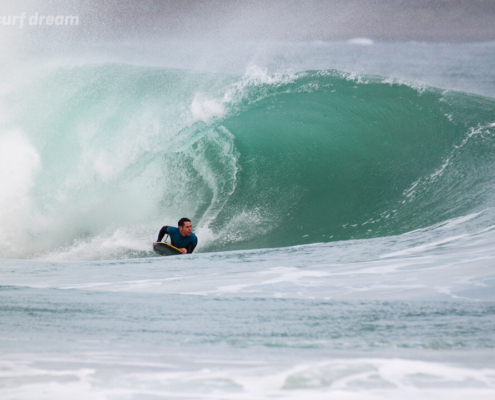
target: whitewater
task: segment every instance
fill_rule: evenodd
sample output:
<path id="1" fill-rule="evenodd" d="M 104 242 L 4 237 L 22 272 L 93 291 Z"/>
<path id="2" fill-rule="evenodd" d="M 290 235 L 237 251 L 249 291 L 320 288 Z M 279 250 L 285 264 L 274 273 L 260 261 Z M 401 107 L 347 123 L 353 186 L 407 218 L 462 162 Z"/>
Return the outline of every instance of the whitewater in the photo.
<path id="1" fill-rule="evenodd" d="M 344 42 L 239 44 L 127 42 L 82 46 L 51 55 L 34 54 L 5 62 L 0 68 L 0 397 L 7 399 L 248 399 L 256 398 L 421 399 L 491 399 L 495 394 L 495 169 L 495 44 L 375 43 L 367 38 Z M 174 225 L 182 216 L 190 217 L 200 245 L 191 256 L 157 257 L 151 246 L 162 225 Z"/>

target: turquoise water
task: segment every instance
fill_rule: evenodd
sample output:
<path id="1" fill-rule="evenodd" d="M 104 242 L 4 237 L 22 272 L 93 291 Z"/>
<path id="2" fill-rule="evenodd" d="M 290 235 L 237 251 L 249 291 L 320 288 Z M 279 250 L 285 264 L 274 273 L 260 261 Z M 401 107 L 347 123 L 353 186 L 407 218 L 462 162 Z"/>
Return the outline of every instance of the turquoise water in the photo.
<path id="1" fill-rule="evenodd" d="M 36 56 L 32 61 L 3 66 L 0 107 L 0 392 L 5 399 L 58 398 L 143 399 L 354 398 L 492 398 L 494 393 L 495 357 L 494 189 L 495 79 L 492 69 L 493 44 L 462 45 L 376 44 L 367 47 L 322 43 L 306 46 L 298 44 L 274 45 L 250 58 L 248 45 L 236 64 L 202 67 L 130 44 L 63 57 Z M 162 224 L 174 224 L 182 216 L 191 218 L 200 244 L 193 255 L 160 258 L 150 248 Z M 418 54 L 431 64 L 422 66 Z"/>

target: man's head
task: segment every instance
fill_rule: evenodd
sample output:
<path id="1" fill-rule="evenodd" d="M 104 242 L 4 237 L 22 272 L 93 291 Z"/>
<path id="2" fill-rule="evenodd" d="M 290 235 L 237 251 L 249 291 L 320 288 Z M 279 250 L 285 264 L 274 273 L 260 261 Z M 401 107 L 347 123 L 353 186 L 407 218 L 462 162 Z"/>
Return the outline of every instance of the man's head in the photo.
<path id="1" fill-rule="evenodd" d="M 178 227 L 181 235 L 185 237 L 190 236 L 192 232 L 192 225 L 191 221 L 187 218 L 181 218 L 178 223 Z"/>

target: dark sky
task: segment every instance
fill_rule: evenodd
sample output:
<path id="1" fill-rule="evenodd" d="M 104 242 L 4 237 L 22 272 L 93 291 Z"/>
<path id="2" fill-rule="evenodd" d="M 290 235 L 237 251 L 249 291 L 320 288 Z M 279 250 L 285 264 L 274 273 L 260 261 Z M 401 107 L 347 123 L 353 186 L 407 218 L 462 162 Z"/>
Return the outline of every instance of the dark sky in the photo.
<path id="1" fill-rule="evenodd" d="M 100 1 L 50 0 L 17 1 L 3 0 L 0 4 L 0 15 L 17 15 L 25 11 L 28 16 L 36 12 L 52 15 L 79 15 L 81 24 L 76 28 L 26 27 L 32 31 L 23 35 L 28 36 L 36 28 L 36 34 L 46 35 L 47 40 L 56 40 L 61 35 L 75 36 L 87 41 L 140 39 L 154 37 L 166 39 L 180 39 L 228 41 L 329 41 L 365 37 L 378 41 L 404 41 L 463 42 L 495 40 L 495 0 L 302 0 L 213 0 L 201 1 L 137 0 L 133 1 L 111 0 Z M 0 35 L 7 35 L 12 27 L 0 26 Z"/>

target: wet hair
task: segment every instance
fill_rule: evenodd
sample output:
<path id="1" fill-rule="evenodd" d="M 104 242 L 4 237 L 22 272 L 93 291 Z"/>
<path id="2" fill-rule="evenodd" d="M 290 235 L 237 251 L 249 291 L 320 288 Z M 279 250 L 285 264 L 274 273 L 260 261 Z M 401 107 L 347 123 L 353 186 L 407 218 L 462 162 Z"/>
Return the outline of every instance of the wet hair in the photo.
<path id="1" fill-rule="evenodd" d="M 178 226 L 180 227 L 184 227 L 184 223 L 187 222 L 192 222 L 187 218 L 181 218 L 178 222 Z"/>

